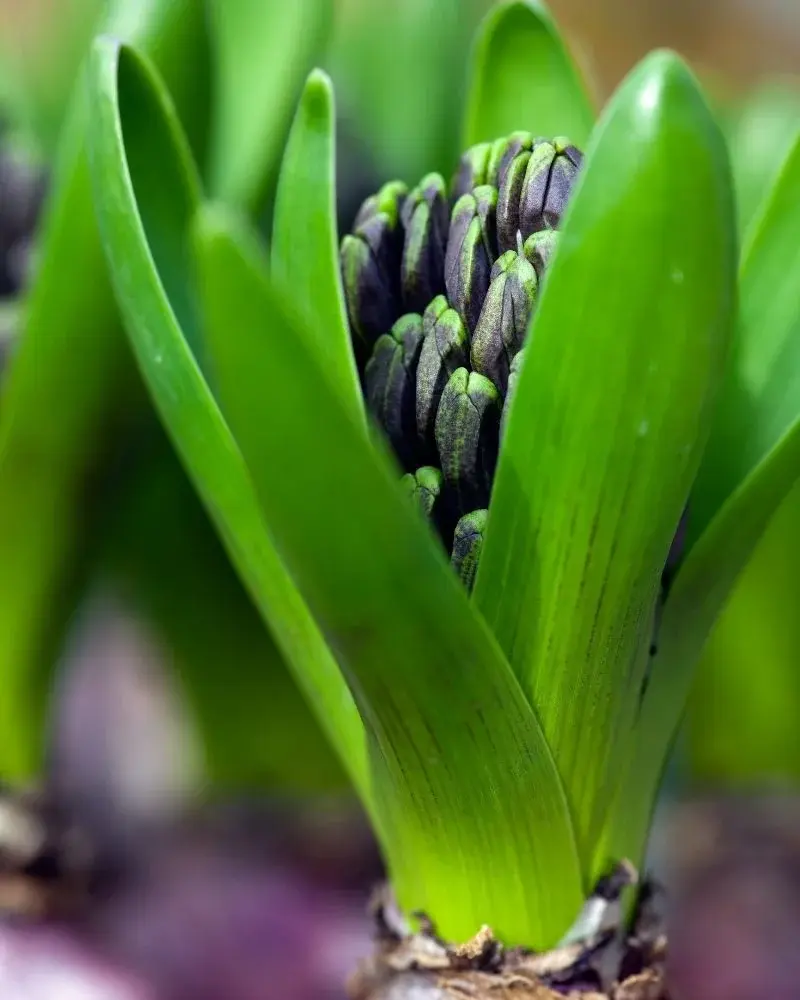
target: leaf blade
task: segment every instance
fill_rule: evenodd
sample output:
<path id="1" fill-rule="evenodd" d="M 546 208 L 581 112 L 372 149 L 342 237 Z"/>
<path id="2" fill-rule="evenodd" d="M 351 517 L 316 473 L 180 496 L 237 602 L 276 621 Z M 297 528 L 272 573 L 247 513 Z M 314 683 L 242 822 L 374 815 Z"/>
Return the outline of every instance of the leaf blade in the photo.
<path id="1" fill-rule="evenodd" d="M 794 426 L 800 414 L 800 337 L 800 303 L 795 291 L 800 278 L 800 251 L 795 238 L 800 219 L 797 192 L 800 188 L 800 137 L 799 133 L 744 250 L 740 272 L 740 295 L 739 318 L 734 347 L 709 444 L 693 495 L 692 538 L 699 537 L 725 502 L 758 468 Z"/>
<path id="2" fill-rule="evenodd" d="M 384 843 L 405 906 L 427 908 L 447 935 L 462 936 L 478 920 L 490 920 L 506 940 L 554 940 L 565 930 L 581 897 L 569 819 L 556 773 L 535 719 L 486 629 L 471 611 L 465 593 L 400 488 L 395 470 L 377 459 L 358 424 L 346 410 L 315 359 L 310 337 L 281 305 L 239 233 L 219 211 L 207 210 L 198 221 L 197 242 L 212 350 L 228 415 L 256 482 L 264 515 L 294 577 L 341 664 L 367 726 L 375 798 L 379 807 Z M 234 339 L 226 335 L 228 302 L 238 302 L 243 320 Z M 539 888 L 536 901 L 521 887 L 527 884 Z M 503 856 L 507 867 L 500 872 L 491 857 Z M 260 419 L 252 420 L 260 401 Z"/>
<path id="3" fill-rule="evenodd" d="M 340 273 L 336 211 L 335 146 L 335 113 L 333 89 L 329 78 L 319 69 L 310 74 L 301 98 L 284 155 L 276 197 L 271 254 L 272 274 L 308 315 L 310 329 L 319 332 L 318 346 L 326 360 L 333 382 L 343 391 L 345 402 L 363 414 L 363 406 L 351 340 Z"/>
<path id="4" fill-rule="evenodd" d="M 506 0 L 489 12 L 479 30 L 472 59 L 472 75 L 468 95 L 464 127 L 464 147 L 498 138 L 517 130 L 527 130 L 538 136 L 568 136 L 573 143 L 583 148 L 592 130 L 595 115 L 581 79 L 549 11 L 541 0 Z"/>
<path id="5" fill-rule="evenodd" d="M 63 629 L 74 596 L 69 583 L 84 570 L 89 518 L 86 514 L 87 486 L 108 454 L 107 427 L 116 425 L 128 402 L 131 380 L 129 359 L 94 222 L 86 148 L 88 115 L 82 78 L 78 83 L 64 130 L 38 241 L 38 270 L 24 309 L 16 352 L 4 378 L 0 428 L 0 655 L 0 672 L 4 693 L 0 710 L 7 714 L 0 725 L 0 753 L 7 776 L 24 778 L 37 770 L 47 685 L 41 682 L 41 670 L 51 671 L 53 637 Z M 185 90 L 180 73 L 171 72 L 190 53 L 188 61 L 201 66 L 204 49 L 199 0 L 153 1 L 145 7 L 137 2 L 115 4 L 115 15 L 127 12 L 126 21 L 116 23 L 121 38 L 136 38 L 164 67 L 182 111 L 194 119 L 194 90 Z"/>
<path id="6" fill-rule="evenodd" d="M 361 723 L 330 653 L 288 577 L 263 526 L 244 462 L 204 379 L 189 344 L 201 342 L 194 306 L 189 254 L 185 242 L 189 222 L 200 201 L 199 185 L 177 119 L 152 69 L 132 49 L 102 38 L 93 49 L 91 81 L 94 114 L 91 135 L 91 159 L 98 217 L 116 293 L 136 356 L 157 408 L 237 568 L 290 665 L 304 661 L 303 683 L 314 678 L 306 693 L 368 806 L 369 798 Z M 140 197 L 153 198 L 143 208 Z"/>
<path id="7" fill-rule="evenodd" d="M 628 773 L 628 799 L 644 800 L 638 822 L 619 816 L 610 824 L 613 843 L 625 844 L 625 838 L 648 824 L 652 803 L 650 789 L 660 773 L 662 748 L 674 737 L 705 642 L 776 511 L 797 483 L 800 464 L 800 421 L 794 402 L 798 397 L 800 362 L 796 335 L 800 322 L 800 311 L 794 291 L 800 276 L 800 257 L 794 236 L 799 210 L 794 194 L 800 181 L 800 137 L 789 155 L 745 251 L 740 270 L 740 311 L 732 354 L 720 396 L 717 415 L 692 494 L 689 549 L 672 588 L 662 623 L 663 644 L 656 657 L 638 721 L 636 764 Z"/>
<path id="8" fill-rule="evenodd" d="M 500 641 L 540 717 L 570 798 L 586 865 L 590 865 L 615 780 L 615 771 L 630 741 L 636 701 L 646 666 L 660 577 L 709 429 L 714 390 L 721 377 L 734 301 L 735 235 L 729 177 L 722 140 L 690 74 L 673 55 L 659 52 L 642 62 L 618 91 L 595 134 L 534 319 L 497 472 L 474 599 Z M 687 169 L 677 179 L 669 166 L 679 153 Z M 613 246 L 613 267 L 606 265 Z"/>
<path id="9" fill-rule="evenodd" d="M 217 76 L 216 81 L 217 105 L 212 134 L 209 188 L 213 195 L 242 208 L 256 209 L 273 180 L 285 135 L 291 121 L 292 110 L 304 78 L 313 64 L 322 40 L 326 36 L 332 13 L 331 0 L 298 0 L 292 3 L 265 3 L 261 0 L 211 0 L 209 12 L 216 52 Z"/>

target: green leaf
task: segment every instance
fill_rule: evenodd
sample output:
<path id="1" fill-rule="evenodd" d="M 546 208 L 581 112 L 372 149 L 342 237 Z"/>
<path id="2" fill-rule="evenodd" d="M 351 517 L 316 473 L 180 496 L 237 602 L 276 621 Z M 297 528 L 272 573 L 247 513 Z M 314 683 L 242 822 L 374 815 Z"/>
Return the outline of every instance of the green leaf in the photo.
<path id="1" fill-rule="evenodd" d="M 334 383 L 342 392 L 346 405 L 354 406 L 357 413 L 364 411 L 352 346 L 340 274 L 338 233 L 336 217 L 335 136 L 334 94 L 329 78 L 317 69 L 309 77 L 298 108 L 283 160 L 276 197 L 271 258 L 273 276 L 309 320 L 309 328 L 319 333 L 318 348 Z"/>
<path id="2" fill-rule="evenodd" d="M 192 351 L 200 342 L 187 233 L 200 199 L 197 175 L 171 103 L 150 65 L 132 49 L 103 38 L 93 48 L 90 78 L 92 115 L 91 160 L 96 209 L 117 299 L 139 364 L 160 415 L 237 568 L 289 665 L 304 664 L 299 680 L 367 804 L 370 798 L 365 767 L 363 728 L 331 654 L 285 570 L 265 530 L 246 468 Z"/>
<path id="3" fill-rule="evenodd" d="M 216 61 L 215 110 L 210 169 L 210 190 L 217 197 L 246 208 L 257 208 L 274 179 L 286 134 L 305 77 L 315 62 L 322 43 L 329 33 L 332 14 L 331 0 L 293 0 L 289 2 L 266 2 L 262 0 L 210 0 L 209 7 Z"/>
<path id="4" fill-rule="evenodd" d="M 800 351 L 800 304 L 796 292 L 800 278 L 800 251 L 795 238 L 800 214 L 797 196 L 800 183 L 800 140 L 796 141 L 744 256 L 740 270 L 739 315 L 736 336 L 712 431 L 691 500 L 690 548 L 672 588 L 661 626 L 662 639 L 638 720 L 636 765 L 629 776 L 630 798 L 644 799 L 639 827 L 647 826 L 652 799 L 648 790 L 656 780 L 663 762 L 663 747 L 672 739 L 691 688 L 694 670 L 710 633 L 771 519 L 800 478 Z M 616 820 L 619 839 L 635 834 L 635 823 L 628 817 Z"/>
<path id="5" fill-rule="evenodd" d="M 518 130 L 528 130 L 539 137 L 568 136 L 573 143 L 583 148 L 593 128 L 595 114 L 580 75 L 560 36 L 557 26 L 542 0 L 507 0 L 496 5 L 483 21 L 475 45 L 464 129 L 464 147 L 492 140 Z"/>
<path id="6" fill-rule="evenodd" d="M 538 714 L 567 789 L 586 865 L 591 859 L 622 759 L 626 756 L 653 628 L 652 613 L 665 560 L 701 456 L 728 346 L 734 304 L 736 235 L 729 173 L 723 140 L 692 76 L 675 55 L 657 52 L 639 65 L 614 96 L 594 136 L 533 323 L 500 458 L 474 600 L 498 638 Z"/>
<path id="7" fill-rule="evenodd" d="M 403 906 L 430 912 L 445 936 L 460 940 L 486 921 L 507 941 L 537 945 L 552 943 L 567 929 L 582 899 L 570 821 L 557 773 L 535 717 L 486 627 L 471 609 L 465 592 L 399 482 L 399 473 L 373 449 L 320 366 L 312 335 L 282 305 L 243 239 L 220 212 L 211 209 L 199 217 L 197 240 L 210 341 L 226 412 L 252 473 L 265 518 L 287 565 L 338 660 L 366 725 L 374 800 L 379 812 L 384 845 Z M 239 321 L 232 337 L 229 316 L 235 302 Z"/>
<path id="8" fill-rule="evenodd" d="M 702 534 L 727 498 L 772 457 L 771 453 L 788 435 L 796 433 L 796 423 L 800 413 L 800 256 L 797 234 L 800 222 L 800 134 L 782 169 L 770 197 L 744 251 L 740 270 L 739 317 L 733 352 L 708 448 L 693 494 L 691 534 L 694 539 Z M 786 463 L 787 492 L 797 473 L 792 464 Z"/>
<path id="9" fill-rule="evenodd" d="M 632 816 L 622 803 L 609 833 L 613 849 L 627 850 L 627 840 L 648 825 L 652 806 L 651 788 L 663 765 L 663 748 L 675 734 L 702 650 L 737 581 L 774 516 L 800 477 L 800 346 L 800 304 L 796 292 L 800 278 L 800 252 L 795 235 L 800 218 L 800 139 L 796 141 L 742 258 L 739 286 L 739 316 L 734 344 L 711 435 L 691 498 L 690 548 L 673 585 L 662 622 L 660 646 L 640 712 L 634 767 L 626 778 L 624 799 L 638 802 L 639 817 Z"/>
<path id="10" fill-rule="evenodd" d="M 132 372 L 95 225 L 86 152 L 87 116 L 84 81 L 75 93 L 60 147 L 39 238 L 36 276 L 22 317 L 20 339 L 4 383 L 0 419 L 0 581 L 0 763 L 8 779 L 29 776 L 39 764 L 46 684 L 31 682 L 49 656 L 54 634 L 61 632 L 69 613 L 73 579 L 80 576 L 94 517 L 86 497 L 114 443 L 113 438 L 129 403 Z M 182 89 L 180 77 L 171 77 L 175 65 L 189 60 L 202 76 L 202 4 L 195 0 L 148 3 L 146 12 L 136 0 L 137 15 L 118 28 L 131 32 L 156 55 L 173 80 L 175 97 L 191 118 L 196 88 Z"/>

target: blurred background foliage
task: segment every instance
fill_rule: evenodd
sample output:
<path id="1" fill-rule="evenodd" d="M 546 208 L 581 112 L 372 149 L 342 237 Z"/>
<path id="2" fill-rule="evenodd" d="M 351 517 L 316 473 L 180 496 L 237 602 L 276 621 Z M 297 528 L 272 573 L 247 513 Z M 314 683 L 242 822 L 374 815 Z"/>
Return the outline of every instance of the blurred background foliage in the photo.
<path id="1" fill-rule="evenodd" d="M 65 622 L 89 594 L 109 585 L 158 631 L 167 664 L 179 679 L 190 663 L 189 709 L 214 749 L 208 756 L 210 777 L 222 784 L 310 790 L 344 788 L 344 779 L 237 578 L 156 421 L 146 412 L 119 442 L 91 497 L 92 527 L 59 605 Z M 308 40 L 299 29 L 296 59 L 303 71 L 320 62 L 333 73 L 339 104 L 339 176 L 341 221 L 348 225 L 360 200 L 384 180 L 395 175 L 412 182 L 428 170 L 451 171 L 459 145 L 458 114 L 465 87 L 465 47 L 489 0 L 335 0 L 321 30 Z M 650 49 L 669 45 L 687 57 L 706 81 L 727 130 L 738 191 L 741 227 L 745 235 L 800 126 L 800 79 L 791 76 L 800 64 L 800 11 L 793 0 L 638 0 L 552 0 L 550 5 L 589 80 L 599 107 L 631 66 Z M 793 782 L 800 778 L 800 584 L 796 570 L 800 549 L 800 491 L 794 491 L 776 517 L 711 640 L 689 710 L 681 757 L 683 775 L 693 783 Z M 0 0 L 0 112 L 14 141 L 47 163 L 54 153 L 81 59 L 107 5 L 100 0 Z M 235 200 L 259 204 L 269 213 L 272 175 L 262 190 L 246 172 L 218 163 L 211 166 L 212 181 Z M 219 725 L 234 684 L 246 686 L 253 717 Z M 280 150 L 290 119 L 273 135 L 258 136 L 258 120 L 247 134 Z M 269 31 L 270 18 L 292 16 L 277 4 L 262 4 L 263 31 Z M 44 679 L 58 655 L 46 641 L 40 654 Z M 227 12 L 245 10 L 251 0 L 228 0 Z M 55 621 L 41 624 L 59 630 L 59 611 L 53 610 Z M 292 110 L 297 94 L 286 96 Z"/>

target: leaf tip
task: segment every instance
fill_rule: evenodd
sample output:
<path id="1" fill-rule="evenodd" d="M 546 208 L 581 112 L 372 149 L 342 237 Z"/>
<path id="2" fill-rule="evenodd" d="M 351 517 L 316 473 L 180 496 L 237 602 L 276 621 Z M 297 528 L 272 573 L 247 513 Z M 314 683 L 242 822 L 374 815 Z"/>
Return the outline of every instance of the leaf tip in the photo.
<path id="1" fill-rule="evenodd" d="M 320 68 L 314 68 L 308 75 L 301 100 L 307 111 L 316 116 L 332 119 L 334 90 L 332 81 L 329 75 Z"/>
<path id="2" fill-rule="evenodd" d="M 692 103 L 696 106 L 702 105 L 704 111 L 710 113 L 699 81 L 683 58 L 673 50 L 663 48 L 655 50 L 644 57 L 629 77 L 630 85 L 638 91 L 638 105 L 641 111 L 649 114 L 667 103 Z"/>

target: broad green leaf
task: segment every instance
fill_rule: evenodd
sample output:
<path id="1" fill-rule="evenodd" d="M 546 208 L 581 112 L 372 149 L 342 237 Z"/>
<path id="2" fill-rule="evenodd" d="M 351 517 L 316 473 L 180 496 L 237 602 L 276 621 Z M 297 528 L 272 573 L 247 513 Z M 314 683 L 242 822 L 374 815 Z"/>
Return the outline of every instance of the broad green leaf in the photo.
<path id="1" fill-rule="evenodd" d="M 486 920 L 505 941 L 541 945 L 555 942 L 571 923 L 582 895 L 570 821 L 558 775 L 536 719 L 506 662 L 425 524 L 399 487 L 399 473 L 371 446 L 353 414 L 345 407 L 319 362 L 312 335 L 282 305 L 248 246 L 219 210 L 210 209 L 200 216 L 196 237 L 210 342 L 226 413 L 252 473 L 267 524 L 292 575 L 339 662 L 366 725 L 374 800 L 380 816 L 384 845 L 403 906 L 430 912 L 445 936 L 461 940 Z M 228 318 L 234 302 L 239 312 L 234 337 Z"/>
<path id="2" fill-rule="evenodd" d="M 612 100 L 596 132 L 533 323 L 497 473 L 474 600 L 498 638 L 538 714 L 562 775 L 587 863 L 593 852 L 621 760 L 625 757 L 653 629 L 652 613 L 666 557 L 701 456 L 728 347 L 734 304 L 736 235 L 729 173 L 723 140 L 691 74 L 670 52 L 649 56 L 629 77 Z"/>
<path id="3" fill-rule="evenodd" d="M 544 3 L 539 0 L 506 0 L 496 5 L 485 18 L 479 31 L 472 59 L 472 71 L 467 103 L 463 142 L 464 146 L 492 140 L 518 130 L 527 130 L 539 136 L 567 136 L 582 149 L 593 128 L 595 115 L 579 72 L 561 38 L 557 26 Z"/>
<path id="4" fill-rule="evenodd" d="M 284 156 L 276 196 L 271 255 L 272 274 L 310 321 L 308 327 L 319 334 L 318 348 L 333 381 L 342 391 L 345 402 L 361 412 L 363 408 L 341 282 L 336 214 L 335 143 L 335 113 L 333 87 L 323 71 L 315 70 L 309 77 L 299 105 Z"/>
<path id="5" fill-rule="evenodd" d="M 652 805 L 652 789 L 663 763 L 663 747 L 672 739 L 690 691 L 695 668 L 703 648 L 738 579 L 775 514 L 800 478 L 800 349 L 797 345 L 800 328 L 800 304 L 796 292 L 800 278 L 800 256 L 795 235 L 800 215 L 797 193 L 800 182 L 800 139 L 787 160 L 741 263 L 739 289 L 739 316 L 734 346 L 712 431 L 691 500 L 690 549 L 672 587 L 661 627 L 662 640 L 640 712 L 635 760 L 623 799 L 643 801 L 639 827 L 646 827 Z M 636 825 L 621 816 L 612 822 L 612 837 L 627 837 Z M 625 814 L 625 802 L 621 800 L 620 809 Z"/>
<path id="6" fill-rule="evenodd" d="M 697 539 L 732 492 L 772 460 L 771 453 L 786 435 L 794 432 L 800 408 L 800 245 L 796 236 L 800 225 L 800 138 L 799 134 L 743 254 L 740 271 L 738 327 L 732 356 L 708 448 L 693 493 L 691 536 Z M 787 492 L 798 470 L 787 464 Z"/>
<path id="7" fill-rule="evenodd" d="M 328 647 L 288 576 L 266 532 L 244 462 L 202 374 L 193 350 L 200 345 L 187 233 L 200 199 L 199 182 L 172 104 L 150 66 L 132 48 L 122 47 L 110 39 L 100 39 L 93 48 L 90 81 L 92 115 L 91 160 L 97 214 L 116 295 L 136 356 L 159 413 L 238 570 L 290 666 L 303 668 L 298 677 L 332 742 L 343 759 L 368 806 L 369 802 L 361 722 Z M 239 322 L 235 309 L 228 322 Z"/>
<path id="8" fill-rule="evenodd" d="M 39 237 L 36 276 L 22 315 L 19 342 L 4 384 L 0 412 L 0 679 L 0 762 L 7 778 L 24 777 L 36 769 L 41 749 L 42 696 L 32 691 L 31 683 L 69 611 L 72 580 L 79 575 L 92 527 L 92 513 L 87 504 L 90 487 L 114 443 L 112 436 L 128 406 L 131 369 L 95 225 L 86 152 L 87 112 L 83 80 L 74 95 L 61 143 Z M 187 59 L 202 70 L 202 12 L 199 0 L 152 2 L 126 25 L 165 67 L 181 109 L 194 118 L 195 88 L 183 89 L 171 71 Z"/>
<path id="9" fill-rule="evenodd" d="M 234 204 L 251 209 L 257 208 L 274 179 L 286 134 L 305 77 L 317 59 L 317 53 L 329 31 L 332 14 L 331 0 L 292 0 L 288 3 L 264 0 L 209 0 L 209 14 L 216 58 L 215 103 L 210 170 L 210 190 L 214 195 Z"/>

